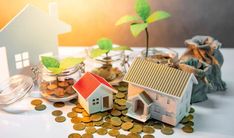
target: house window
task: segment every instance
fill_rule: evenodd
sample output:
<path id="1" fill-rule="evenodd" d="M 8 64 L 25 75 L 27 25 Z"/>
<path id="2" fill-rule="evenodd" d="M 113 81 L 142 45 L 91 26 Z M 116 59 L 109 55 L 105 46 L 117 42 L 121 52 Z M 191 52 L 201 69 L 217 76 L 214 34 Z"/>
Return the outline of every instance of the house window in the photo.
<path id="1" fill-rule="evenodd" d="M 92 105 L 98 105 L 99 103 L 99 98 L 94 99 L 92 101 Z"/>
<path id="2" fill-rule="evenodd" d="M 169 98 L 167 100 L 167 104 L 171 104 L 169 103 L 171 102 Z"/>
<path id="3" fill-rule="evenodd" d="M 29 53 L 27 52 L 22 52 L 24 53 L 16 54 L 15 57 L 15 61 L 16 69 L 22 69 L 22 68 L 30 66 L 29 55 Z"/>

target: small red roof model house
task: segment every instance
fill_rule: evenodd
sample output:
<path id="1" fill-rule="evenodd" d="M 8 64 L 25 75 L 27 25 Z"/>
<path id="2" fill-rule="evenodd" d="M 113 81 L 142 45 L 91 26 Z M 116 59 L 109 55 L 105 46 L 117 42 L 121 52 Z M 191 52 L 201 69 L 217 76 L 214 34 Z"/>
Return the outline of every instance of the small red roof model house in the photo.
<path id="1" fill-rule="evenodd" d="M 92 114 L 98 112 L 105 111 L 113 108 L 113 93 L 116 93 L 117 91 L 113 89 L 113 87 L 103 78 L 94 74 L 87 72 L 82 76 L 78 82 L 74 84 L 73 88 L 75 89 L 78 94 L 78 100 L 81 105 L 87 112 L 87 113 Z"/>

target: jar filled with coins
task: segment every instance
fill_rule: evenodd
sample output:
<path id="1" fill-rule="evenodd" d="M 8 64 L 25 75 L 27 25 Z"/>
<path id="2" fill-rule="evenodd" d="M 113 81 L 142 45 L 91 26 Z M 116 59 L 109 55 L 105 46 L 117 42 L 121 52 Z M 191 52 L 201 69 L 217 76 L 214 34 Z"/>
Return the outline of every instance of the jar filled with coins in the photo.
<path id="1" fill-rule="evenodd" d="M 83 71 L 82 70 L 82 69 L 84 65 L 82 62 L 82 64 L 78 64 L 73 66 L 58 73 L 57 74 L 50 70 L 43 65 L 40 65 L 39 70 L 38 81 L 38 85 L 40 92 L 41 90 L 41 95 L 45 98 L 50 101 L 57 102 L 64 102 L 68 101 L 77 97 L 77 93 L 75 91 L 72 87 L 75 82 L 80 78 Z"/>

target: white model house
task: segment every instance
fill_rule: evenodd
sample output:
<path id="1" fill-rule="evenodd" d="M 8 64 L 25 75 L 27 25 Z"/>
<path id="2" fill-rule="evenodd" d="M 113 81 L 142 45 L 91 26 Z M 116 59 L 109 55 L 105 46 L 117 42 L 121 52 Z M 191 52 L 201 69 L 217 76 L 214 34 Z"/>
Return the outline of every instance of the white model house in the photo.
<path id="1" fill-rule="evenodd" d="M 128 94 L 128 98 L 127 102 L 128 110 L 127 115 L 140 121 L 144 122 L 148 120 L 149 118 L 153 118 L 172 125 L 177 125 L 180 120 L 189 112 L 190 106 L 190 102 L 193 84 L 198 82 L 197 81 L 193 74 L 190 74 L 174 68 L 169 67 L 165 65 L 157 64 L 147 60 L 140 58 L 136 58 L 124 78 L 124 81 L 129 83 Z"/>
<path id="2" fill-rule="evenodd" d="M 75 83 L 73 87 L 76 91 L 78 94 L 78 100 L 82 107 L 90 114 L 98 112 L 106 111 L 107 110 L 112 109 L 113 105 L 113 93 L 116 93 L 117 91 L 113 89 L 113 87 L 103 78 L 92 73 L 87 72 Z"/>
<path id="3" fill-rule="evenodd" d="M 9 76 L 20 73 L 24 74 L 28 74 L 30 71 L 30 67 L 39 63 L 40 56 L 45 55 L 58 55 L 58 35 L 61 34 L 66 33 L 71 31 L 71 26 L 58 19 L 57 11 L 57 7 L 56 3 L 50 3 L 49 8 L 49 13 L 46 12 L 30 4 L 29 4 L 20 12 L 4 27 L 0 31 L 0 63 L 4 63 L 3 65 L 1 64 L 0 76 L 4 75 Z"/>

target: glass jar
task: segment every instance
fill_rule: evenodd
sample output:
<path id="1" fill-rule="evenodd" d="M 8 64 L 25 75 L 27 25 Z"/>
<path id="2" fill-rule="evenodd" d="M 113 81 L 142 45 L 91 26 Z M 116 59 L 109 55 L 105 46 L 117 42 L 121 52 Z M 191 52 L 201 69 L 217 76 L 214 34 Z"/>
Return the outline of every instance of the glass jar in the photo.
<path id="1" fill-rule="evenodd" d="M 178 53 L 175 51 L 169 48 L 149 48 L 148 53 L 148 54 L 147 60 L 149 60 L 156 63 L 161 64 L 165 64 L 172 67 L 176 67 L 179 60 L 178 57 Z M 141 52 L 141 56 L 144 57 L 145 57 L 146 53 L 146 50 L 144 50 Z"/>
<path id="2" fill-rule="evenodd" d="M 75 91 L 72 87 L 75 82 L 80 78 L 82 72 L 81 71 L 83 64 L 79 64 L 79 65 L 74 66 L 63 71 L 62 73 L 58 74 L 54 74 L 45 67 L 42 65 L 40 65 L 39 69 L 38 82 L 38 86 L 42 96 L 43 97 L 48 100 L 54 102 L 64 102 L 68 101 L 77 97 L 77 93 Z"/>
<path id="3" fill-rule="evenodd" d="M 122 81 L 124 75 L 127 71 L 128 67 L 130 66 L 128 63 L 129 58 L 128 55 L 126 55 L 124 51 L 110 51 L 108 54 L 108 55 L 103 54 L 103 55 L 96 58 L 91 58 L 89 54 L 89 52 L 88 55 L 89 59 L 86 60 L 86 71 L 91 72 L 102 77 L 107 80 L 110 84 L 115 84 L 121 81 Z M 93 49 L 88 49 L 88 52 L 90 51 Z"/>
<path id="4" fill-rule="evenodd" d="M 27 106 L 22 105 L 22 99 L 23 99 L 29 95 L 34 85 L 32 78 L 22 75 L 15 75 L 4 81 L 0 83 L 0 106 L 2 110 L 13 113 L 17 113 L 26 111 L 30 109 L 32 109 Z M 28 103 L 27 104 L 28 106 Z"/>

